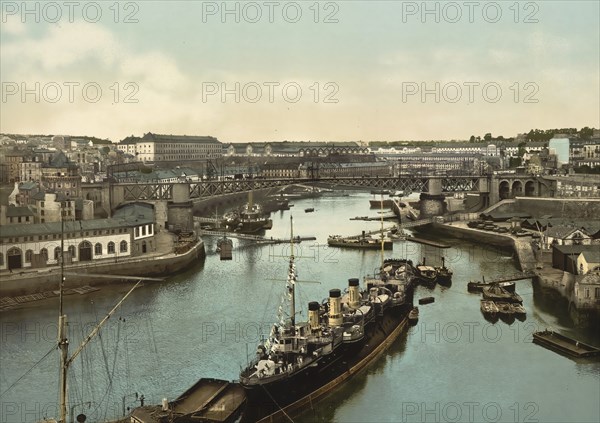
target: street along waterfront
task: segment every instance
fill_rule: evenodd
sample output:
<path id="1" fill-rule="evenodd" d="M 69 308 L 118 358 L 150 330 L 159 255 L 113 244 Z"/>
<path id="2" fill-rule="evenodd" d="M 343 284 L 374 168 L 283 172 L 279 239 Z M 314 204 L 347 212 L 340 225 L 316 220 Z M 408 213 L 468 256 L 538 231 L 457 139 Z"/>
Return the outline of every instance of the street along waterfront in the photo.
<path id="1" fill-rule="evenodd" d="M 436 302 L 420 307 L 419 323 L 396 341 L 379 360 L 294 421 L 412 421 L 593 422 L 599 420 L 600 365 L 596 362 L 569 359 L 531 343 L 531 333 L 549 327 L 597 346 L 600 338 L 592 331 L 573 328 L 567 315 L 546 298 L 537 295 L 530 280 L 518 281 L 516 288 L 527 311 L 527 320 L 509 325 L 501 321 L 493 324 L 484 319 L 479 308 L 480 295 L 467 293 L 467 281 L 516 272 L 517 266 L 510 252 L 463 241 L 421 233 L 452 246 L 444 250 L 398 241 L 386 257 L 407 257 L 418 263 L 425 255 L 428 264 L 438 265 L 442 253 L 454 273 L 451 287 L 418 288 L 414 299 L 433 295 Z M 276 317 L 288 264 L 289 245 L 255 246 L 243 241 L 234 240 L 233 260 L 222 262 L 214 251 L 216 239 L 205 238 L 207 256 L 204 262 L 164 283 L 149 282 L 135 291 L 76 365 L 69 379 L 70 414 L 86 413 L 89 421 L 100 421 L 122 416 L 124 409 L 138 405 L 142 394 L 146 404 L 159 404 L 163 397 L 172 400 L 203 376 L 235 380 L 248 357 L 253 355 L 262 334 L 266 334 Z M 380 222 L 349 221 L 350 217 L 375 214 L 369 207 L 369 193 L 354 193 L 348 197 L 324 197 L 296 201 L 291 210 L 272 214 L 273 228 L 266 235 L 281 238 L 289 236 L 289 215 L 294 214 L 294 235 L 318 237 L 316 243 L 299 243 L 297 252 L 299 320 L 307 320 L 307 302 L 325 298 L 329 289 L 346 286 L 348 278 L 365 276 L 380 266 L 380 252 L 326 248 L 328 234 L 350 235 L 379 228 Z M 3 422 L 35 421 L 46 416 L 56 416 L 58 383 L 56 340 L 56 300 L 43 300 L 25 308 L 1 313 L 0 381 Z M 78 345 L 84 335 L 122 295 L 129 287 L 121 285 L 83 296 L 67 296 L 65 308 L 71 322 L 69 333 L 72 345 Z M 4 395 L 6 390 L 52 349 L 52 353 Z M 314 213 L 302 212 L 313 206 Z"/>

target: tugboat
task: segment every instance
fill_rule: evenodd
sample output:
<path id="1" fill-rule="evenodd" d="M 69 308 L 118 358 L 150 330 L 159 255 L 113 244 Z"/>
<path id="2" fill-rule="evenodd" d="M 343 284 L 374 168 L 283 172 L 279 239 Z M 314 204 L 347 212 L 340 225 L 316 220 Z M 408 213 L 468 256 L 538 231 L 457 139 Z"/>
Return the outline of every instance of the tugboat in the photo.
<path id="1" fill-rule="evenodd" d="M 438 275 L 437 271 L 434 267 L 426 265 L 426 260 L 427 259 L 423 258 L 423 263 L 416 266 L 416 271 L 417 275 L 420 281 L 424 284 L 429 287 L 434 287 L 437 281 Z"/>
<path id="2" fill-rule="evenodd" d="M 440 267 L 435 267 L 435 269 L 437 273 L 437 280 L 441 285 L 445 285 L 447 286 L 451 285 L 451 281 L 453 273 L 451 270 L 445 267 L 445 258 L 443 257 L 441 258 L 442 262 L 442 266 Z"/>
<path id="3" fill-rule="evenodd" d="M 279 322 L 274 324 L 267 339 L 257 347 L 256 356 L 240 373 L 240 384 L 245 390 L 247 401 L 241 417 L 241 422 L 256 421 L 271 421 L 292 416 L 304 410 L 309 405 L 342 383 L 375 359 L 401 333 L 408 323 L 408 314 L 412 307 L 409 303 L 396 307 L 391 307 L 389 291 L 383 288 L 372 287 L 368 292 L 360 290 L 358 279 L 350 279 L 347 293 L 343 297 L 340 289 L 330 289 L 328 300 L 321 303 L 311 301 L 308 305 L 308 322 L 296 322 L 295 286 L 297 279 L 293 241 L 292 243 L 288 271 L 286 296 L 290 307 L 287 317 L 280 306 Z"/>
<path id="4" fill-rule="evenodd" d="M 252 191 L 250 191 L 248 197 L 248 203 L 236 212 L 230 213 L 224 216 L 227 227 L 232 231 L 249 234 L 272 228 L 272 221 L 267 213 L 264 212 L 261 205 L 253 202 L 252 195 Z"/>

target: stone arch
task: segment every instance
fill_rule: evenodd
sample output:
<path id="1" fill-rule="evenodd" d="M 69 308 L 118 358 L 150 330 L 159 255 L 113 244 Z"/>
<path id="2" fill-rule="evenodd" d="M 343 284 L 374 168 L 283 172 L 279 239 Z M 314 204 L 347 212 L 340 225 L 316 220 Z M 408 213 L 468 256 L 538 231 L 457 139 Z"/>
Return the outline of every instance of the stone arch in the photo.
<path id="1" fill-rule="evenodd" d="M 510 182 L 506 180 L 502 180 L 499 184 L 499 196 L 500 200 L 508 199 L 511 195 Z"/>
<path id="2" fill-rule="evenodd" d="M 531 180 L 527 180 L 525 184 L 525 196 L 530 197 L 536 196 L 537 195 L 536 190 L 535 181 Z"/>
<path id="3" fill-rule="evenodd" d="M 523 184 L 521 180 L 514 180 L 512 184 L 512 196 L 514 197 L 523 195 L 523 188 L 524 190 Z"/>

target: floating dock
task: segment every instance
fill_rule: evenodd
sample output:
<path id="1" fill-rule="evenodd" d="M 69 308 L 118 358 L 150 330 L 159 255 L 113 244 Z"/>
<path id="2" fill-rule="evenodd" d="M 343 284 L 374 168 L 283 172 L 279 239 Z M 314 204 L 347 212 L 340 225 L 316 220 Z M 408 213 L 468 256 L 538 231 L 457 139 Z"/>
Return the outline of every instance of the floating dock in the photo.
<path id="1" fill-rule="evenodd" d="M 573 357 L 579 358 L 596 357 L 600 356 L 600 349 L 552 331 L 547 330 L 545 331 L 537 332 L 533 333 L 533 342 L 560 353 Z"/>
<path id="2" fill-rule="evenodd" d="M 246 400 L 246 395 L 244 389 L 240 384 L 218 379 L 203 378 L 176 399 L 168 404 L 167 410 L 154 406 L 141 407 L 134 409 L 130 417 L 132 422 L 141 423 L 153 423 L 167 421 L 223 422 L 232 422 L 239 416 Z"/>

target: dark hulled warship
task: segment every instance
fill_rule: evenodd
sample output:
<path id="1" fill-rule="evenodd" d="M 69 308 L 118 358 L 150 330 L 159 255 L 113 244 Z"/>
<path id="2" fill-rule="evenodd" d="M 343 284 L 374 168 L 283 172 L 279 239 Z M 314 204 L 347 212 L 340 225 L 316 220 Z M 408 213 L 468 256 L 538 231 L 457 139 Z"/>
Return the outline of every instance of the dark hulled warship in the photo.
<path id="1" fill-rule="evenodd" d="M 380 275 L 394 268 L 398 272 L 388 279 L 370 279 L 365 290 L 361 290 L 358 278 L 349 279 L 347 289 L 343 292 L 339 289 L 331 289 L 327 301 L 308 303 L 308 322 L 297 323 L 295 319 L 295 284 L 297 280 L 296 268 L 292 248 L 287 279 L 287 297 L 290 307 L 289 316 L 280 315 L 280 321 L 272 327 L 269 337 L 257 347 L 256 356 L 240 374 L 240 383 L 246 391 L 247 401 L 241 421 L 256 421 L 283 418 L 302 409 L 303 405 L 316 400 L 337 386 L 376 358 L 405 329 L 412 306 L 412 296 L 408 296 L 413 280 L 411 265 L 407 261 L 385 262 Z"/>

